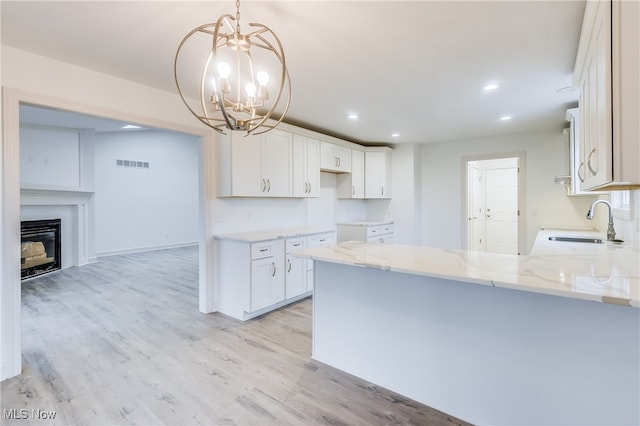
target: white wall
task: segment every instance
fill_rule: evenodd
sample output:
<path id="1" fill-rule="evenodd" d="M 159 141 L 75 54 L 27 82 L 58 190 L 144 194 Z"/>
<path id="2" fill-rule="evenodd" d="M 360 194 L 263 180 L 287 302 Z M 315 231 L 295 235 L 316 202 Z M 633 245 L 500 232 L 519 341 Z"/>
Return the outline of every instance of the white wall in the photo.
<path id="1" fill-rule="evenodd" d="M 596 226 L 602 226 L 602 221 L 588 221 L 585 216 L 591 202 L 595 200 L 597 196 L 567 197 L 564 185 L 555 184 L 554 180 L 555 176 L 568 174 L 567 141 L 560 131 L 550 130 L 536 132 L 483 138 L 479 139 L 424 145 L 421 150 L 422 168 L 422 215 L 423 220 L 422 243 L 426 245 L 448 248 L 461 248 L 462 199 L 464 195 L 464 184 L 461 180 L 462 176 L 462 157 L 490 154 L 503 154 L 524 151 L 526 156 L 525 174 L 526 194 L 526 245 L 528 253 L 538 230 L 542 227 L 581 228 L 592 229 Z"/>
<path id="2" fill-rule="evenodd" d="M 148 130 L 127 132 L 97 133 L 95 139 L 95 222 L 96 252 L 97 256 L 198 243 L 199 196 L 199 157 L 200 143 L 198 137 L 174 132 Z M 140 167 L 118 166 L 116 160 L 132 160 L 150 163 L 148 168 Z"/>
<path id="3" fill-rule="evenodd" d="M 79 189 L 81 185 L 80 180 L 80 132 L 68 129 L 38 128 L 21 126 L 20 133 L 20 167 L 21 187 L 46 186 L 53 186 Z"/>

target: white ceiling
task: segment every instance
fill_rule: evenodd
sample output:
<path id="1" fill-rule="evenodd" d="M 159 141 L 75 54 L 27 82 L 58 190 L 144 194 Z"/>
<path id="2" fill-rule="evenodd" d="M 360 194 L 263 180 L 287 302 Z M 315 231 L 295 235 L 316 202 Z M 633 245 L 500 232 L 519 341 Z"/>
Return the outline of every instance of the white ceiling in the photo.
<path id="1" fill-rule="evenodd" d="M 354 141 L 368 143 L 437 142 L 564 127 L 564 109 L 576 105 L 578 92 L 558 93 L 558 89 L 570 86 L 585 5 L 585 1 L 475 1 L 242 1 L 240 23 L 259 22 L 270 27 L 282 40 L 292 83 L 291 107 L 285 121 Z M 216 20 L 221 13 L 235 13 L 235 2 L 147 1 L 66 1 L 10 1 L 2 0 L 2 43 L 176 93 L 173 72 L 173 60 L 178 43 L 194 27 Z M 493 81 L 501 86 L 491 93 L 484 93 L 482 88 Z M 359 114 L 358 120 L 348 120 L 347 113 Z M 512 115 L 512 120 L 499 121 L 503 115 Z M 393 132 L 401 133 L 399 137 L 391 138 Z"/>

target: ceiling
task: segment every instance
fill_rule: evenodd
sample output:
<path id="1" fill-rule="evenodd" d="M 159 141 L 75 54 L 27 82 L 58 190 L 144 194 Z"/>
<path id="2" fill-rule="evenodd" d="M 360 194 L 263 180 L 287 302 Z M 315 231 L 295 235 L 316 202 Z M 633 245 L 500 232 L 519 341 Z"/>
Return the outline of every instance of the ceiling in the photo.
<path id="1" fill-rule="evenodd" d="M 284 121 L 360 143 L 430 143 L 565 127 L 564 110 L 577 104 L 577 90 L 557 91 L 570 86 L 585 5 L 585 1 L 474 1 L 242 1 L 240 23 L 259 22 L 270 27 L 282 40 L 292 84 L 291 108 Z M 4 44 L 176 93 L 172 64 L 178 44 L 191 29 L 216 20 L 221 13 L 235 13 L 234 1 L 103 1 L 1 1 L 2 40 Z M 482 88 L 492 82 L 500 87 L 487 93 Z M 355 112 L 357 120 L 346 117 Z M 507 114 L 511 120 L 499 120 Z"/>

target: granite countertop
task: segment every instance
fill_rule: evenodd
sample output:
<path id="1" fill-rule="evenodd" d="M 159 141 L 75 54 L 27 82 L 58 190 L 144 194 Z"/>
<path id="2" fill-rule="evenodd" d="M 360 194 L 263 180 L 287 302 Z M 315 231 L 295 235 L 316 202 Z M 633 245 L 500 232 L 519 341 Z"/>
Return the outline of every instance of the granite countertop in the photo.
<path id="1" fill-rule="evenodd" d="M 316 260 L 453 280 L 471 283 L 571 298 L 640 308 L 640 251 L 629 246 L 608 242 L 601 244 L 575 243 L 548 240 L 548 236 L 580 236 L 606 239 L 605 234 L 555 230 L 544 230 L 539 232 L 530 255 L 521 256 L 395 244 L 384 244 L 350 241 L 329 246 L 296 251 L 295 255 Z"/>
<path id="2" fill-rule="evenodd" d="M 267 230 L 225 234 L 214 235 L 214 238 L 247 242 L 257 242 L 285 238 L 318 234 L 329 232 L 335 232 L 336 228 L 326 227 L 295 227 L 291 228 L 286 228 Z"/>

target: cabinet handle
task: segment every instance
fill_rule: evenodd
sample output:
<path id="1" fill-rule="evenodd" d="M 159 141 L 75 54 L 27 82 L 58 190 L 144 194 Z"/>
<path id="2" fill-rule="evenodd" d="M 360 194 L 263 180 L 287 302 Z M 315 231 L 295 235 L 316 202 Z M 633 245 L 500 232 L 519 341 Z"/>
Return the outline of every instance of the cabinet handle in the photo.
<path id="1" fill-rule="evenodd" d="M 341 159 L 342 158 L 338 157 L 338 167 L 341 167 Z"/>
<path id="2" fill-rule="evenodd" d="M 292 271 L 291 270 L 292 267 L 290 259 L 287 259 L 287 271 L 288 273 Z"/>
<path id="3" fill-rule="evenodd" d="M 262 181 L 262 185 L 261 192 L 265 192 L 266 188 L 266 181 L 263 177 Z"/>
<path id="4" fill-rule="evenodd" d="M 597 172 L 591 166 L 591 159 L 592 155 L 596 152 L 596 148 L 593 148 L 588 157 L 587 162 L 587 166 L 592 176 L 596 176 Z"/>
<path id="5" fill-rule="evenodd" d="M 355 195 L 355 187 L 356 186 L 352 185 L 352 195 Z"/>
<path id="6" fill-rule="evenodd" d="M 272 262 L 272 277 L 275 277 L 276 273 L 276 267 L 275 263 Z"/>
<path id="7" fill-rule="evenodd" d="M 579 179 L 581 183 L 584 183 L 585 181 L 581 174 L 581 171 L 584 167 L 584 162 L 581 162 L 577 172 L 578 179 Z"/>
<path id="8" fill-rule="evenodd" d="M 267 192 L 270 192 L 271 185 L 270 183 L 270 179 L 267 179 Z"/>
<path id="9" fill-rule="evenodd" d="M 269 251 L 268 250 L 268 248 L 263 248 L 258 251 L 263 252 Z"/>
<path id="10" fill-rule="evenodd" d="M 381 187 L 381 194 L 383 197 L 384 193 L 384 187 Z"/>
<path id="11" fill-rule="evenodd" d="M 324 239 L 320 239 L 319 242 L 324 242 L 327 240 L 323 238 Z"/>

